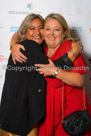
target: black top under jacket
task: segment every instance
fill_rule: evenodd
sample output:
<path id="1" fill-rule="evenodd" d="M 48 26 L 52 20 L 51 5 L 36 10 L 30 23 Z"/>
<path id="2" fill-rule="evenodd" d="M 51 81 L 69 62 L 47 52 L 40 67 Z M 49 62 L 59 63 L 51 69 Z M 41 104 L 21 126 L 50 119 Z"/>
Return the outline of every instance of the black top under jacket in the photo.
<path id="1" fill-rule="evenodd" d="M 8 61 L 8 63 L 5 76 L 5 80 L 2 93 L 0 109 L 0 128 L 9 132 L 23 136 L 26 136 L 30 131 L 36 124 L 38 122 L 45 117 L 45 109 L 46 109 L 45 105 L 46 99 L 45 101 L 46 93 L 46 82 L 44 76 L 38 73 L 35 69 L 34 64 L 48 64 L 48 57 L 44 54 L 42 49 L 40 45 L 37 43 L 31 40 L 26 40 L 19 43 L 25 47 L 25 51 L 22 50 L 21 52 L 27 57 L 27 61 L 23 63 L 16 62 L 16 66 L 13 62 L 11 54 Z M 73 64 L 68 58 L 66 53 L 65 55 L 57 60 L 54 61 L 55 65 L 60 66 L 68 65 L 69 66 L 73 66 Z"/>

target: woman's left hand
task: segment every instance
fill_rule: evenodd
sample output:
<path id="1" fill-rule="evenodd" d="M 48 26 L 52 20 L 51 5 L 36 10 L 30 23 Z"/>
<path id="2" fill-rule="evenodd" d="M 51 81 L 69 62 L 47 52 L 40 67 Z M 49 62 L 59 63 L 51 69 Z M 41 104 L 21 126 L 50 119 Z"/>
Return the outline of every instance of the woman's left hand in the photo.
<path id="1" fill-rule="evenodd" d="M 77 55 L 78 53 L 78 55 L 83 53 L 83 45 L 79 42 L 73 42 L 72 44 L 72 48 L 75 52 Z"/>
<path id="2" fill-rule="evenodd" d="M 40 67 L 39 68 L 35 70 L 39 72 L 39 73 L 44 75 L 45 76 L 50 76 L 50 75 L 54 76 L 54 72 L 56 71 L 56 67 L 53 62 L 49 59 L 49 64 L 35 64 L 36 67 Z"/>

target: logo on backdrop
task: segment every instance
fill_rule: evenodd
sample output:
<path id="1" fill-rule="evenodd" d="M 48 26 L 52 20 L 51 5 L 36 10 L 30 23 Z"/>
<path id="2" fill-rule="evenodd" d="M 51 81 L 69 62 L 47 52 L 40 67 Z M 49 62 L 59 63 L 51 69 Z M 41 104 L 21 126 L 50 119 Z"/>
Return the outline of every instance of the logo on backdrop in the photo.
<path id="1" fill-rule="evenodd" d="M 31 11 L 33 7 L 31 3 L 28 3 L 26 6 L 26 8 L 29 10 L 23 10 L 25 11 L 19 10 L 21 11 L 16 10 L 13 10 L 9 11 L 9 14 L 24 14 L 28 15 L 30 13 L 30 9 Z"/>
<path id="2" fill-rule="evenodd" d="M 30 13 L 27 11 L 9 11 L 9 14 L 24 14 L 28 15 Z"/>
<path id="3" fill-rule="evenodd" d="M 91 29 L 90 27 L 90 31 L 91 33 Z"/>
<path id="4" fill-rule="evenodd" d="M 17 31 L 19 27 L 17 26 L 11 26 L 10 28 L 10 32 L 16 32 Z"/>
<path id="5" fill-rule="evenodd" d="M 68 8 L 68 14 L 71 15 L 82 15 L 82 12 L 80 8 L 75 9 L 77 8 Z"/>
<path id="6" fill-rule="evenodd" d="M 1 62 L 5 60 L 6 60 L 7 62 L 8 58 L 6 58 L 2 55 L 0 53 L 0 62 Z"/>
<path id="7" fill-rule="evenodd" d="M 4 56 L 2 55 L 0 55 L 0 62 L 4 60 Z"/>
<path id="8" fill-rule="evenodd" d="M 32 4 L 30 3 L 29 5 L 28 3 L 26 7 L 30 10 L 32 9 Z"/>
<path id="9" fill-rule="evenodd" d="M 72 27 L 72 32 L 74 32 L 78 33 L 82 32 L 82 27 Z"/>
<path id="10" fill-rule="evenodd" d="M 2 78 L 2 75 L 0 73 L 0 78 Z"/>

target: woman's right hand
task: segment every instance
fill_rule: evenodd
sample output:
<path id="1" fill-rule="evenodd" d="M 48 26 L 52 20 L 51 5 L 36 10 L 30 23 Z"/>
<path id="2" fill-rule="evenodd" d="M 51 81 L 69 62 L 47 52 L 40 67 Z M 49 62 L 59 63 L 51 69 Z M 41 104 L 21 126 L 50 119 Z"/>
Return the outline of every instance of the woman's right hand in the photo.
<path id="1" fill-rule="evenodd" d="M 17 60 L 18 62 L 22 63 L 25 62 L 27 58 L 26 59 L 26 55 L 25 57 L 20 51 L 20 49 L 25 50 L 24 46 L 23 46 L 20 44 L 15 44 L 11 49 L 12 58 L 15 65 Z"/>

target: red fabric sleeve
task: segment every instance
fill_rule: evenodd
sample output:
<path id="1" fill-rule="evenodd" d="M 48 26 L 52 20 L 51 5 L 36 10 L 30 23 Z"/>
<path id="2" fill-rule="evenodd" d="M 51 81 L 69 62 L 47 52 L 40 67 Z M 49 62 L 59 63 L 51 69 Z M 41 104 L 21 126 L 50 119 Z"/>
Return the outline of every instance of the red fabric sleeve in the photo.
<path id="1" fill-rule="evenodd" d="M 86 73 L 87 69 L 86 68 L 86 64 L 82 55 L 79 55 L 74 62 L 74 66 L 71 71 L 69 67 L 68 70 L 70 70 L 70 71 L 83 74 Z M 62 56 L 72 48 L 71 45 L 72 45 L 72 41 L 65 41 L 62 46 L 61 49 L 61 56 Z"/>

